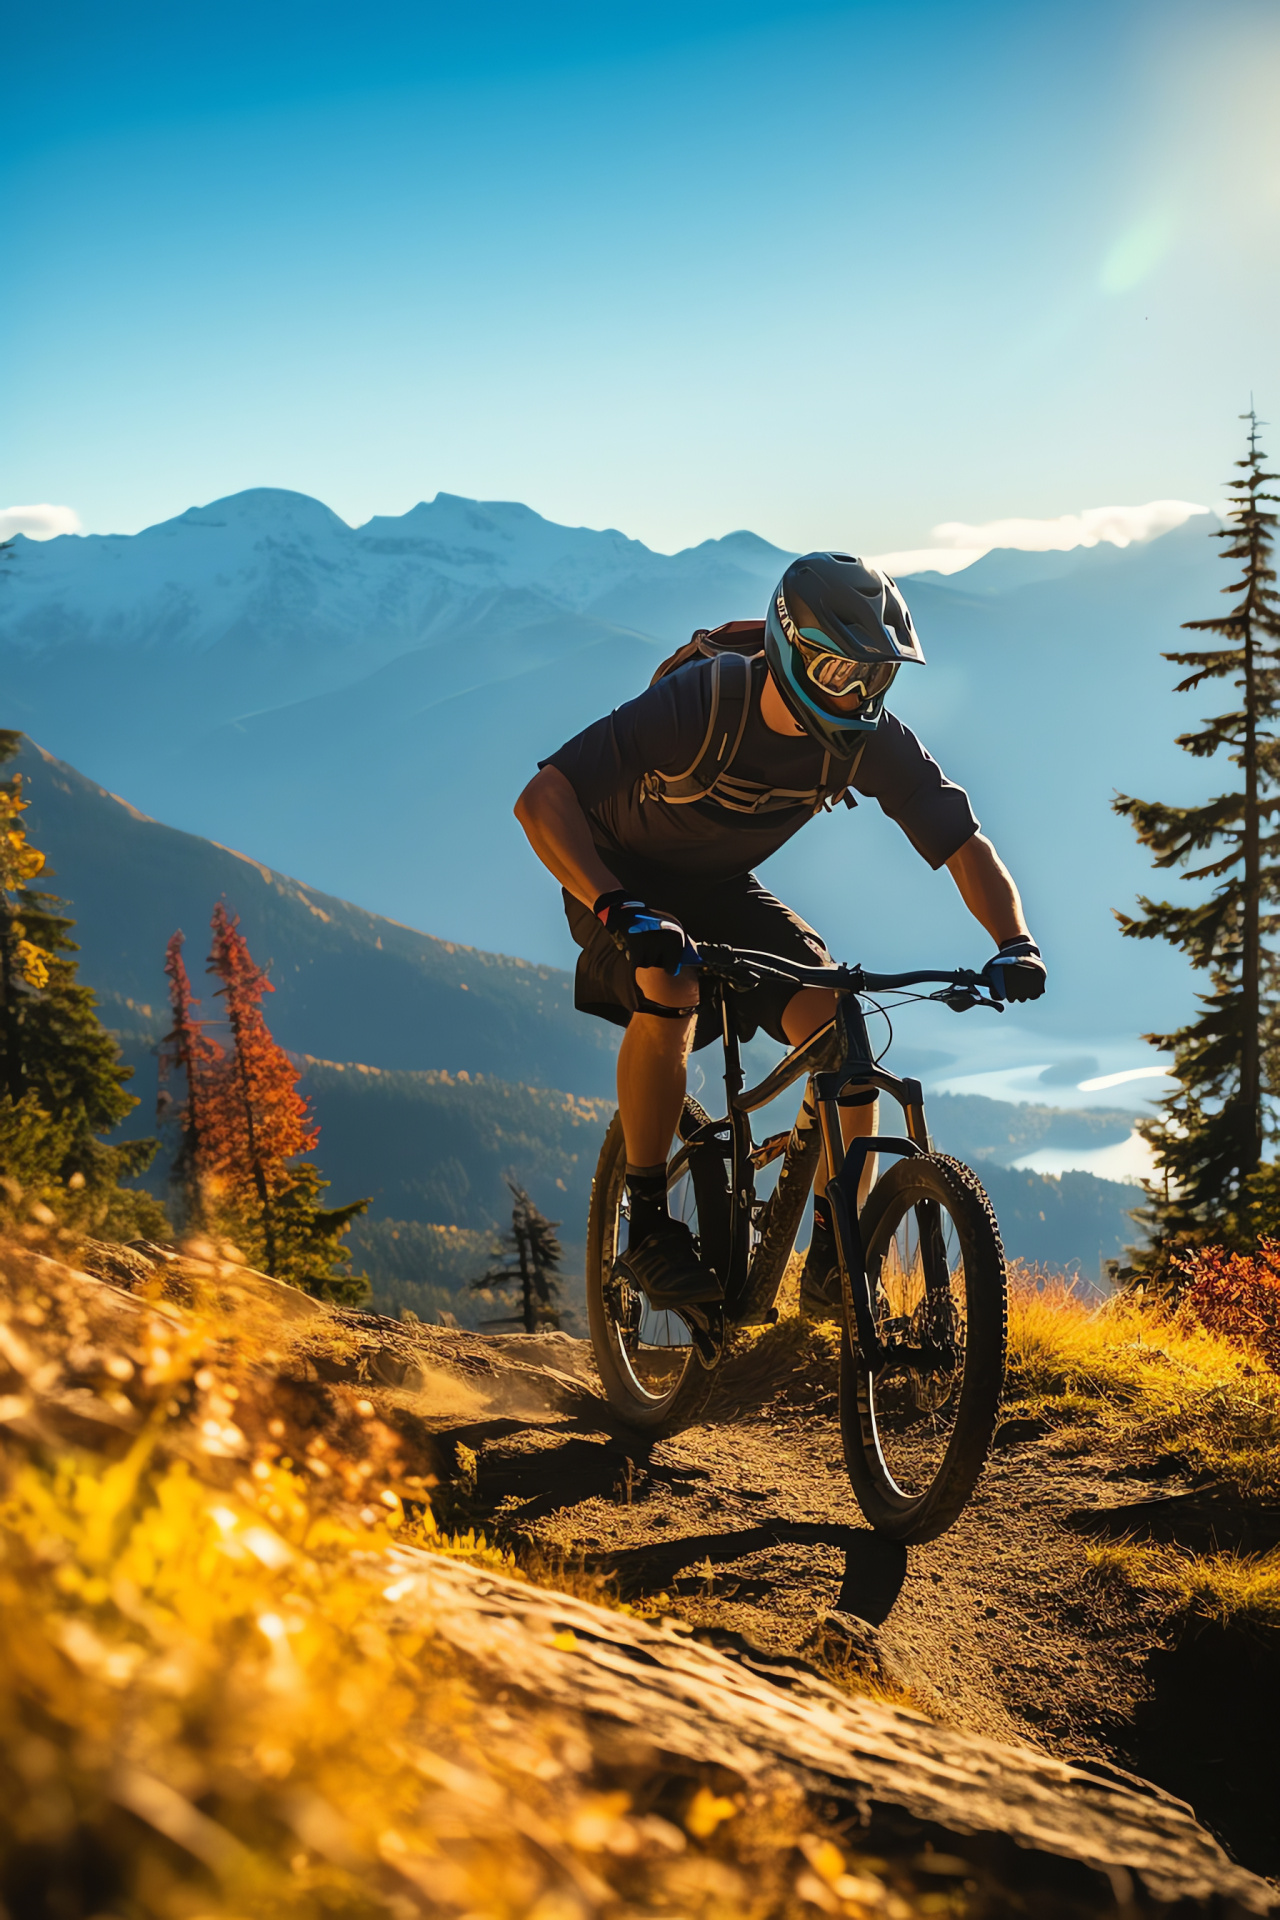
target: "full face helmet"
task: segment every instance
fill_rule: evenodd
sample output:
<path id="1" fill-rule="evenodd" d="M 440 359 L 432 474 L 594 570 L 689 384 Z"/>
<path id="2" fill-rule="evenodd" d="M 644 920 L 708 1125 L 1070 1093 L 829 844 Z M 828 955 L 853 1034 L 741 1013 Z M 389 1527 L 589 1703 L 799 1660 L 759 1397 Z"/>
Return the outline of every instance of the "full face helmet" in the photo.
<path id="1" fill-rule="evenodd" d="M 799 724 L 836 758 L 852 758 L 862 736 L 878 726 L 888 691 L 903 661 L 925 662 L 907 604 L 893 579 L 848 553 L 812 553 L 791 563 L 774 593 L 766 620 L 765 655 L 783 700 Z"/>

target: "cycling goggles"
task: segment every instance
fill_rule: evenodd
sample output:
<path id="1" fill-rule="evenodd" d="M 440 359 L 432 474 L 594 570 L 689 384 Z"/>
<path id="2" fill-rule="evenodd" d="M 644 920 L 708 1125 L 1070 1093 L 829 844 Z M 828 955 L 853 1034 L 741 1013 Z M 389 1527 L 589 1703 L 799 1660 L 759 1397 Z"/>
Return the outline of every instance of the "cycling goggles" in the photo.
<path id="1" fill-rule="evenodd" d="M 861 661 L 831 650 L 827 636 L 793 627 L 792 637 L 801 655 L 807 677 L 820 692 L 837 697 L 859 692 L 864 703 L 886 692 L 896 676 L 900 661 Z"/>

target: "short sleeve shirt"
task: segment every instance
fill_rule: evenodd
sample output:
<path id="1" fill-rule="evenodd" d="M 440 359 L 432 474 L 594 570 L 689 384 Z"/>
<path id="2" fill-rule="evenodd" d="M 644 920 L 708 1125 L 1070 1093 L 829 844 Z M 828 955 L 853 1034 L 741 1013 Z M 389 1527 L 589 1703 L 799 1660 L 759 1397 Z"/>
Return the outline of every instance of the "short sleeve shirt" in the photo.
<path id="1" fill-rule="evenodd" d="M 812 815 L 807 805 L 750 815 L 721 806 L 713 797 L 677 806 L 644 795 L 643 780 L 647 772 L 682 773 L 693 763 L 709 727 L 712 660 L 689 663 L 578 734 L 540 764 L 554 766 L 568 780 L 589 821 L 596 850 L 625 886 L 637 888 L 677 876 L 714 883 L 751 871 L 790 839 Z M 964 788 L 952 783 L 910 730 L 887 711 L 867 741 L 851 782 L 857 793 L 876 800 L 934 869 L 941 867 L 979 828 Z M 733 769 L 735 778 L 792 790 L 816 789 L 822 777 L 823 750 L 809 735 L 781 736 L 766 726 L 759 709 L 765 670 L 762 659 L 754 664 L 749 712 Z"/>

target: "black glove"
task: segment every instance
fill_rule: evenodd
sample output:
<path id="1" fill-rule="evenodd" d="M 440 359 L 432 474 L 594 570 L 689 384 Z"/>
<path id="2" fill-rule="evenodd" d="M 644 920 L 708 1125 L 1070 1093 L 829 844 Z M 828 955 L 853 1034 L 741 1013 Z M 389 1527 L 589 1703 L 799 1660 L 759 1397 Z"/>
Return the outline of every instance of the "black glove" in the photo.
<path id="1" fill-rule="evenodd" d="M 676 919 L 653 910 L 625 889 L 618 889 L 599 896 L 592 909 L 618 948 L 635 968 L 660 968 L 676 974 L 690 946 L 684 929 Z"/>
<path id="2" fill-rule="evenodd" d="M 1019 936 L 1003 943 L 996 954 L 982 970 L 994 999 L 1021 1002 L 1035 1000 L 1042 996 L 1046 988 L 1047 973 L 1038 948 L 1029 936 Z"/>

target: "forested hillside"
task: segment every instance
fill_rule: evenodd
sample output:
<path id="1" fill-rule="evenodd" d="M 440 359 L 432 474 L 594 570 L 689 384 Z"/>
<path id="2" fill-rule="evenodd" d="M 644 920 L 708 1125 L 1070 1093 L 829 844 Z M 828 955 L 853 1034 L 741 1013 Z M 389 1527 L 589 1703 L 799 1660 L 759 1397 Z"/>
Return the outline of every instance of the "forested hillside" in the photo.
<path id="1" fill-rule="evenodd" d="M 166 1024 L 164 945 L 177 926 L 187 932 L 195 991 L 207 993 L 201 968 L 212 906 L 225 898 L 277 988 L 266 1006 L 275 1038 L 307 1063 L 305 1086 L 322 1127 L 319 1163 L 344 1196 L 371 1195 L 370 1217 L 356 1226 L 352 1242 L 384 1302 L 435 1312 L 458 1279 L 483 1267 L 488 1235 L 506 1216 L 508 1172 L 526 1186 L 545 1213 L 563 1221 L 569 1275 L 579 1275 L 591 1174 L 613 1092 L 616 1030 L 573 1012 L 570 976 L 560 971 L 438 940 L 308 888 L 244 855 L 159 824 L 28 743 L 21 757 L 33 839 L 44 847 L 75 920 L 82 976 L 102 997 L 106 1020 L 121 1036 L 145 1115 L 152 1111 L 156 1090 L 154 1048 Z M 1126 1114 L 1080 1114 L 960 1096 L 934 1095 L 929 1110 L 942 1146 L 990 1165 L 989 1178 L 1011 1252 L 1061 1265 L 1077 1264 L 1087 1280 L 1132 1237 L 1126 1215 L 1134 1190 L 1080 1172 L 1055 1180 L 999 1169 L 1038 1145 L 1102 1146 L 1127 1136 Z M 166 1162 L 160 1158 L 147 1183 L 163 1196 Z M 204 1012 L 217 1020 L 219 1003 L 207 997 Z"/>
<path id="2" fill-rule="evenodd" d="M 270 1004 L 272 1031 L 288 1049 L 389 1068 L 459 1068 L 588 1093 L 611 1093 L 616 1037 L 611 1029 L 573 1014 L 571 978 L 563 971 L 433 938 L 303 885 L 249 857 L 158 823 L 28 742 L 18 762 L 31 805 L 27 818 L 32 838 L 48 852 L 57 887 L 75 918 L 84 979 L 125 1004 L 120 1019 L 139 1008 L 144 1021 L 164 1015 L 164 944 L 177 927 L 189 935 L 197 995 L 210 913 L 220 898 L 235 912 L 276 989 Z"/>

